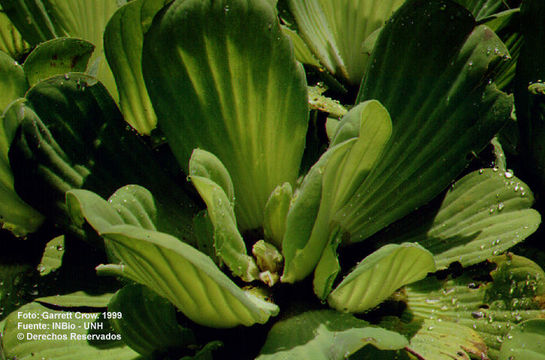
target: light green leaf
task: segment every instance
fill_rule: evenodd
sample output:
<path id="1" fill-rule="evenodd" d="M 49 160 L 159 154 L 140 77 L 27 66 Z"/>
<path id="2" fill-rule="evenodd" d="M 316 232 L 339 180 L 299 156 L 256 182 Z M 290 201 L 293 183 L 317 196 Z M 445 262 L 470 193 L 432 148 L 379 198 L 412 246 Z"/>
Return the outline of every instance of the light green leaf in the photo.
<path id="1" fill-rule="evenodd" d="M 100 317 L 100 313 L 86 313 L 93 320 L 85 319 L 78 319 L 75 312 L 64 312 L 47 308 L 37 303 L 32 303 L 22 307 L 7 318 L 2 339 L 2 344 L 6 357 L 12 359 L 45 358 L 59 360 L 79 359 L 100 360 L 133 360 L 140 359 L 139 355 L 123 343 L 119 334 L 113 332 L 106 321 Z M 63 322 L 52 317 L 63 315 L 71 317 L 66 323 L 73 325 L 73 328 L 52 330 L 54 325 Z M 21 331 L 17 324 L 28 326 L 39 324 L 45 324 L 45 328 Z M 17 317 L 19 313 L 28 314 L 36 314 L 37 319 L 26 319 Z M 91 323 L 99 326 L 103 326 L 104 330 L 86 330 Z M 18 340 L 18 334 L 23 334 L 24 340 Z"/>
<path id="2" fill-rule="evenodd" d="M 43 304 L 66 308 L 80 308 L 84 307 L 97 308 L 106 308 L 111 299 L 114 294 L 110 293 L 94 294 L 83 291 L 77 291 L 72 293 L 60 295 L 51 296 L 36 298 L 35 301 Z"/>
<path id="3" fill-rule="evenodd" d="M 294 52 L 297 60 L 304 64 L 313 65 L 311 66 L 320 67 L 320 63 L 316 59 L 301 37 L 297 33 L 296 31 L 292 30 L 286 26 L 282 25 L 281 27 L 283 32 L 289 36 L 294 46 Z"/>
<path id="4" fill-rule="evenodd" d="M 380 159 L 358 191 L 361 196 L 353 198 L 352 205 L 338 214 L 341 227 L 351 235 L 347 242 L 361 241 L 428 202 L 448 186 L 467 164 L 467 156 L 484 148 L 509 118 L 513 99 L 495 88 L 491 69 L 496 62 L 504 60 L 507 50 L 498 37 L 487 26 L 477 26 L 471 14 L 458 5 L 447 1 L 408 0 L 384 27 L 378 39 L 358 97 L 358 102 L 371 99 L 379 100 L 388 110 L 394 126 L 392 136 Z"/>
<path id="5" fill-rule="evenodd" d="M 304 148 L 308 113 L 306 84 L 303 69 L 295 60 L 290 42 L 279 26 L 276 11 L 267 0 L 204 0 L 176 0 L 157 16 L 144 39 L 143 62 L 144 79 L 158 118 L 158 122 L 181 166 L 187 171 L 187 165 L 193 149 L 200 148 L 216 155 L 228 170 L 234 183 L 237 202 L 235 211 L 239 227 L 242 231 L 260 227 L 263 223 L 263 213 L 268 197 L 277 185 L 287 182 L 294 184 Z"/>
<path id="6" fill-rule="evenodd" d="M 253 259 L 247 255 L 246 245 L 237 227 L 237 222 L 234 211 L 235 199 L 234 188 L 228 171 L 216 156 L 204 150 L 195 149 L 190 160 L 189 169 L 189 178 L 206 204 L 211 222 L 214 228 L 214 243 L 215 255 L 227 265 L 235 276 L 239 276 L 245 281 L 250 282 L 258 278 L 259 271 Z"/>
<path id="7" fill-rule="evenodd" d="M 195 336 L 191 330 L 180 326 L 177 321 L 175 308 L 167 301 L 142 285 L 128 285 L 117 292 L 108 305 L 108 311 L 114 315 L 110 321 L 111 325 L 122 337 L 124 342 L 140 354 L 150 356 L 154 352 L 158 353 L 169 348 L 184 348 L 188 345 L 195 343 Z"/>
<path id="8" fill-rule="evenodd" d="M 235 192 L 231 177 L 228 171 L 220 160 L 213 154 L 204 150 L 199 149 L 195 149 L 192 154 L 189 164 L 189 173 L 190 177 L 198 176 L 206 178 L 217 184 L 224 192 L 226 195 L 230 204 L 234 207 L 235 201 Z"/>
<path id="9" fill-rule="evenodd" d="M 382 350 L 394 350 L 404 348 L 407 344 L 407 339 L 400 334 L 377 327 L 372 327 L 365 321 L 357 319 L 351 315 L 330 310 L 322 310 L 320 311 L 311 311 L 300 314 L 277 323 L 273 326 L 257 360 L 276 360 L 299 359 L 328 360 L 337 360 L 346 359 L 363 347 L 370 344 Z"/>
<path id="10" fill-rule="evenodd" d="M 102 234 L 117 257 L 122 261 L 123 265 L 115 267 L 98 267 L 99 272 L 104 268 L 108 273 L 126 277 L 134 281 L 147 286 L 171 302 L 190 319 L 200 325 L 213 327 L 226 328 L 241 325 L 250 326 L 256 323 L 264 323 L 279 312 L 278 307 L 241 290 L 223 273 L 216 266 L 210 258 L 188 245 L 169 235 L 128 225 L 113 226 L 106 232 Z"/>
<path id="11" fill-rule="evenodd" d="M 488 359 L 487 354 L 487 346 L 475 331 L 467 327 L 451 322 L 444 322 L 436 320 L 425 319 L 421 325 L 421 327 L 415 335 L 410 339 L 410 343 L 407 348 L 409 352 L 423 359 L 444 360 L 476 358 L 474 359 Z"/>
<path id="12" fill-rule="evenodd" d="M 382 238 L 382 242 L 412 242 L 417 241 L 424 247 L 433 253 L 438 268 L 442 269 L 457 261 L 464 267 L 476 264 L 501 253 L 522 241 L 536 231 L 541 221 L 540 213 L 530 208 L 535 200 L 528 186 L 514 175 L 511 170 L 481 169 L 465 176 L 454 184 L 447 193 L 439 208 L 424 212 L 417 212 L 395 224 Z"/>
<path id="13" fill-rule="evenodd" d="M 292 233 L 288 226 L 300 226 L 297 220 L 291 225 L 288 213 L 288 225 L 283 244 L 286 261 L 286 266 L 283 277 L 283 282 L 291 282 L 299 280 L 307 276 L 314 268 L 318 262 L 322 252 L 328 242 L 333 240 L 333 235 L 338 229 L 338 224 L 342 222 L 340 215 L 347 208 L 353 207 L 360 199 L 359 189 L 388 142 L 393 128 L 387 111 L 381 104 L 375 101 L 368 101 L 357 106 L 347 113 L 340 125 L 336 136 L 327 152 L 332 155 L 326 155 L 315 165 L 319 170 L 322 166 L 320 162 L 326 162 L 323 172 L 320 203 L 310 237 L 295 240 L 291 237 L 295 234 L 307 236 L 307 234 Z M 311 192 L 315 193 L 315 189 L 309 188 Z M 306 191 L 302 187 L 301 192 Z"/>
<path id="14" fill-rule="evenodd" d="M 191 176 L 191 181 L 195 186 L 201 196 L 206 203 L 211 222 L 214 226 L 214 245 L 216 256 L 224 262 L 230 269 L 235 276 L 239 276 L 245 281 L 250 282 L 258 278 L 259 272 L 255 263 L 251 257 L 247 255 L 244 241 L 237 228 L 237 224 L 233 207 L 229 199 L 221 187 L 208 178 L 197 176 Z"/>
<path id="15" fill-rule="evenodd" d="M 90 76 L 77 73 L 71 73 L 66 76 L 57 76 L 41 81 L 26 93 L 27 103 L 20 112 L 22 118 L 17 136 L 12 143 L 9 155 L 18 192 L 22 198 L 60 224 L 64 224 L 72 231 L 79 232 L 67 218 L 65 199 L 66 191 L 76 188 L 89 189 L 104 197 L 109 196 L 120 187 L 129 184 L 138 184 L 147 188 L 152 192 L 156 202 L 167 209 L 164 213 L 167 224 L 174 218 L 179 222 L 174 227 L 181 238 L 191 241 L 191 220 L 194 211 L 191 199 L 185 194 L 183 185 L 176 183 L 157 161 L 155 154 L 135 133 L 126 127 L 115 104 L 103 86 Z"/>
<path id="16" fill-rule="evenodd" d="M 535 320 L 529 320 L 522 323 L 513 328 L 510 332 L 501 348 L 499 356 L 499 360 L 541 360 L 545 359 L 545 319 L 537 319 Z"/>
<path id="17" fill-rule="evenodd" d="M 293 194 L 292 186 L 288 183 L 284 183 L 284 184 L 277 186 L 270 196 L 265 206 L 264 219 L 264 233 L 265 239 L 273 244 L 278 248 L 281 249 L 282 243 L 286 228 L 286 220 Z"/>
<path id="18" fill-rule="evenodd" d="M 85 72 L 88 62 L 94 50 L 95 46 L 87 41 L 74 38 L 59 38 L 44 42 L 38 45 L 25 60 L 24 67 L 25 74 L 31 86 L 42 80 L 55 75 L 64 74 L 70 72 Z"/>
<path id="19" fill-rule="evenodd" d="M 312 110 L 314 109 L 329 113 L 333 117 L 340 118 L 346 114 L 347 109 L 343 106 L 336 100 L 326 97 L 322 95 L 327 89 L 326 87 L 318 85 L 309 88 L 309 104 Z"/>
<path id="20" fill-rule="evenodd" d="M 18 58 L 30 48 L 30 45 L 25 41 L 23 39 L 21 35 L 17 29 L 9 19 L 7 15 L 4 12 L 0 4 L 0 50 L 8 54 L 14 58 Z"/>
<path id="21" fill-rule="evenodd" d="M 64 254 L 64 235 L 59 235 L 61 236 L 56 237 L 48 242 L 45 247 L 40 264 L 36 267 L 41 277 L 47 275 L 61 267 Z"/>
<path id="22" fill-rule="evenodd" d="M 27 89 L 28 85 L 22 67 L 15 62 L 11 57 L 0 51 L 0 110 L 3 114 L 0 118 L 0 221 L 1 227 L 9 230 L 17 236 L 23 236 L 29 233 L 36 231 L 42 223 L 43 219 L 42 215 L 35 210 L 21 199 L 14 189 L 14 183 L 12 171 L 9 163 L 8 154 L 9 149 L 13 136 L 14 130 L 11 125 L 13 123 L 17 124 L 20 113 L 20 102 L 13 102 L 17 99 L 23 96 Z"/>
<path id="23" fill-rule="evenodd" d="M 363 312 L 379 304 L 391 295 L 396 290 L 403 286 L 423 279 L 427 274 L 436 270 L 432 254 L 417 244 L 406 243 L 399 245 L 386 245 L 365 258 L 358 265 L 328 296 L 328 303 L 336 310 L 354 312 Z"/>
<path id="24" fill-rule="evenodd" d="M 358 85 L 362 78 L 370 55 L 365 53 L 361 50 L 365 40 L 381 26 L 404 1 L 400 0 L 289 0 L 290 9 L 295 17 L 300 34 L 316 57 L 329 72 L 348 81 L 352 85 Z"/>
<path id="25" fill-rule="evenodd" d="M 99 235 L 106 231 L 110 226 L 125 224 L 133 225 L 151 230 L 157 230 L 184 239 L 184 229 L 180 227 L 181 215 L 176 208 L 172 208 L 156 200 L 150 192 L 141 186 L 133 185 L 128 185 L 119 189 L 106 201 L 96 194 L 86 190 L 71 190 L 66 193 L 66 204 L 71 220 L 80 227 L 86 219 Z"/>
<path id="26" fill-rule="evenodd" d="M 539 266 L 530 260 L 514 255 L 493 257 L 491 261 L 497 265 L 496 269 L 489 274 L 481 269 L 469 270 L 459 277 L 440 281 L 430 277 L 418 283 L 413 284 L 405 289 L 405 293 L 409 314 L 414 320 L 423 319 L 433 319 L 465 326 L 475 330 L 488 346 L 488 356 L 492 359 L 497 358 L 501 346 L 507 340 L 507 336 L 511 328 L 523 321 L 543 317 L 543 299 L 545 295 L 545 274 Z M 492 281 L 487 280 L 491 275 Z"/>
<path id="27" fill-rule="evenodd" d="M 114 75 L 119 95 L 119 101 L 120 107 L 126 121 L 140 133 L 148 135 L 156 127 L 157 118 L 145 87 L 141 64 L 144 33 L 142 16 L 154 17 L 152 13 L 144 13 L 144 0 L 138 0 L 130 2 L 116 11 L 108 23 L 104 36 L 104 46 L 106 57 Z M 158 3 L 147 1 L 148 4 Z M 159 7 L 154 9 L 158 11 Z"/>
<path id="28" fill-rule="evenodd" d="M 216 264 L 220 265 L 220 260 L 216 257 L 216 253 L 214 247 L 214 227 L 211 221 L 207 210 L 203 210 L 193 217 L 193 224 L 196 241 L 196 248 L 202 252 L 210 257 Z"/>

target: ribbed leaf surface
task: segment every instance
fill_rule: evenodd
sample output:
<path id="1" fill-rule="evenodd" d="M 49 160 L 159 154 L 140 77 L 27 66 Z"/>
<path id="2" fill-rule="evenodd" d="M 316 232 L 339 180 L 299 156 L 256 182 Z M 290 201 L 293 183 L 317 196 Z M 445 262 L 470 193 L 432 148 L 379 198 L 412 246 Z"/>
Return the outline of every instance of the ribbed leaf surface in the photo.
<path id="1" fill-rule="evenodd" d="M 183 189 L 172 181 L 170 177 L 157 162 L 152 151 L 143 144 L 135 133 L 126 128 L 118 110 L 103 86 L 91 77 L 80 74 L 69 74 L 48 79 L 39 83 L 27 93 L 28 105 L 24 109 L 20 127 L 10 149 L 10 163 L 14 165 L 15 186 L 24 199 L 61 223 L 66 223 L 65 191 L 75 188 L 84 188 L 92 190 L 106 197 L 125 184 L 139 184 L 148 188 L 153 192 L 157 202 L 169 208 L 178 209 L 167 218 L 177 217 L 179 233 L 184 233 L 183 238 L 190 236 L 192 201 L 183 193 Z"/>
<path id="2" fill-rule="evenodd" d="M 528 186 L 509 171 L 494 169 L 481 169 L 465 176 L 448 191 L 439 208 L 415 213 L 395 224 L 391 230 L 384 234 L 382 242 L 417 242 L 433 253 L 438 268 L 445 268 L 456 261 L 465 267 L 484 261 L 490 257 L 501 253 L 522 241 L 536 231 L 541 221 L 540 213 L 531 208 L 534 199 Z"/>
<path id="3" fill-rule="evenodd" d="M 435 266 L 432 255 L 427 250 L 416 244 L 405 243 L 400 245 L 387 245 L 376 251 L 361 261 L 358 265 L 328 296 L 328 304 L 339 311 L 347 311 L 357 313 L 363 312 L 379 304 L 400 287 L 422 279 L 430 272 L 435 272 Z"/>
<path id="4" fill-rule="evenodd" d="M 422 319 L 439 319 L 444 323 L 453 322 L 459 325 L 463 325 L 475 330 L 488 346 L 488 356 L 493 359 L 497 358 L 500 347 L 507 339 L 507 335 L 511 328 L 523 321 L 542 317 L 544 308 L 542 299 L 545 293 L 545 273 L 538 265 L 527 259 L 518 256 L 508 255 L 491 259 L 499 266 L 491 274 L 493 281 L 486 281 L 485 271 L 468 272 L 463 276 L 453 280 L 439 281 L 429 278 L 410 286 L 406 289 L 408 308 L 415 320 Z"/>
<path id="5" fill-rule="evenodd" d="M 469 10 L 478 21 L 493 14 L 497 13 L 504 10 L 507 10 L 508 8 L 505 1 L 499 0 L 455 0 L 455 1 Z"/>
<path id="6" fill-rule="evenodd" d="M 356 318 L 351 315 L 330 310 L 311 311 L 300 314 L 277 323 L 273 326 L 257 360 L 286 360 L 290 359 L 335 360 L 346 359 L 363 347 L 369 344 L 383 350 L 399 350 L 408 344 L 406 338 L 397 333 L 380 328 L 372 327 L 365 321 Z"/>
<path id="7" fill-rule="evenodd" d="M 362 46 L 367 37 L 384 24 L 384 23 L 403 2 L 403 0 L 290 0 L 289 5 L 292 12 L 295 17 L 301 36 L 305 41 L 316 57 L 331 73 L 343 78 L 353 85 L 358 85 L 362 78 L 370 55 L 362 51 Z"/>
<path id="8" fill-rule="evenodd" d="M 126 202 L 134 204 L 125 205 L 127 198 L 115 195 L 107 202 L 95 194 L 85 190 L 72 190 L 67 195 L 67 204 L 73 218 L 78 224 L 86 220 L 105 240 L 105 244 L 113 259 L 124 264 L 103 266 L 101 271 L 128 278 L 138 283 L 145 285 L 170 301 L 189 318 L 198 324 L 215 327 L 233 327 L 241 324 L 249 326 L 257 322 L 263 323 L 278 312 L 278 306 L 263 301 L 242 291 L 222 272 L 210 258 L 189 245 L 183 243 L 177 238 L 155 230 L 155 225 L 152 220 L 154 216 L 153 211 L 147 212 L 144 208 L 153 208 L 134 198 Z M 116 194 L 126 192 L 125 188 L 120 190 Z M 114 206 L 109 204 L 118 203 Z"/>
<path id="9" fill-rule="evenodd" d="M 515 327 L 509 334 L 504 344 L 502 345 L 499 356 L 499 360 L 515 360 L 519 359 L 536 360 L 541 360 L 545 359 L 545 319 L 537 319 L 524 322 Z"/>
<path id="10" fill-rule="evenodd" d="M 10 103 L 18 98 L 22 97 L 28 88 L 28 84 L 21 66 L 16 63 L 11 57 L 0 51 L 0 110 L 3 114 L 0 119 L 0 223 L 2 227 L 10 230 L 16 235 L 25 235 L 36 230 L 41 225 L 43 218 L 39 213 L 21 199 L 15 192 L 14 187 L 13 176 L 8 157 L 8 150 L 14 135 L 14 131 L 10 124 L 17 121 L 19 105 L 15 103 L 8 108 L 6 108 Z"/>
<path id="11" fill-rule="evenodd" d="M 188 245 L 169 235 L 128 225 L 111 226 L 103 235 L 116 256 L 124 264 L 116 268 L 102 267 L 105 271 L 112 270 L 118 275 L 126 277 L 134 281 L 147 286 L 171 302 L 191 320 L 203 326 L 226 328 L 241 325 L 250 326 L 256 323 L 264 323 L 279 312 L 278 307 L 241 290 L 222 272 L 217 267 L 210 258 Z"/>
<path id="12" fill-rule="evenodd" d="M 90 308 L 103 309 L 107 307 L 114 294 L 112 293 L 104 293 L 100 294 L 88 293 L 84 291 L 78 291 L 68 294 L 58 295 L 36 298 L 35 301 L 40 303 L 54 306 L 62 308 Z"/>
<path id="13" fill-rule="evenodd" d="M 493 32 L 484 26 L 476 26 L 472 15 L 457 4 L 443 1 L 408 0 L 380 33 L 357 100 L 378 99 L 389 111 L 393 124 L 392 137 L 381 158 L 359 189 L 360 198 L 353 198 L 353 207 L 347 207 L 339 217 L 342 228 L 351 233 L 350 242 L 360 241 L 430 200 L 446 187 L 465 167 L 468 155 L 473 151 L 478 152 L 484 147 L 510 116 L 512 101 L 510 97 L 496 89 L 488 72 L 492 65 L 507 54 L 505 47 Z"/>
<path id="14" fill-rule="evenodd" d="M 188 162 L 193 149 L 201 148 L 215 154 L 227 168 L 235 186 L 237 220 L 242 231 L 262 226 L 265 203 L 276 186 L 285 182 L 293 183 L 297 176 L 304 146 L 307 123 L 307 91 L 302 67 L 295 60 L 290 42 L 279 26 L 275 10 L 267 0 L 223 0 L 219 1 L 179 0 L 173 2 L 157 16 L 144 40 L 143 61 L 144 79 L 158 117 L 159 124 L 180 164 L 187 171 Z"/>
<path id="15" fill-rule="evenodd" d="M 17 29 L 9 19 L 6 14 L 2 11 L 0 11 L 0 50 L 6 53 L 15 58 L 19 56 L 29 49 L 30 45 L 24 41 L 21 35 Z M 2 9 L 0 4 L 0 10 Z"/>
<path id="16" fill-rule="evenodd" d="M 157 119 L 147 92 L 144 82 L 141 63 L 144 34 L 143 24 L 143 0 L 139 0 L 130 2 L 118 10 L 109 21 L 104 34 L 104 48 L 106 57 L 114 75 L 119 93 L 119 101 L 120 107 L 126 121 L 139 132 L 143 134 L 150 134 L 157 124 Z"/>

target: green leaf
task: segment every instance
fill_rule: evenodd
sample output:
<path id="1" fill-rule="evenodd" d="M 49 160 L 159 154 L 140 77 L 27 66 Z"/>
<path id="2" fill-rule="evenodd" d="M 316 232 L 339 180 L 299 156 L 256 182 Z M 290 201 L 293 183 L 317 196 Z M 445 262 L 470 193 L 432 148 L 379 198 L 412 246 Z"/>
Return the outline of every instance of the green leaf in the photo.
<path id="1" fill-rule="evenodd" d="M 292 186 L 288 183 L 284 183 L 281 185 L 277 186 L 270 196 L 265 206 L 264 219 L 264 235 L 266 240 L 273 244 L 278 248 L 281 249 L 282 243 L 286 228 L 286 220 L 293 194 Z"/>
<path id="2" fill-rule="evenodd" d="M 326 97 L 322 95 L 327 89 L 325 86 L 317 85 L 309 88 L 309 102 L 311 109 L 316 109 L 325 112 L 329 113 L 333 117 L 340 118 L 346 114 L 347 109 L 343 106 L 336 100 Z"/>
<path id="3" fill-rule="evenodd" d="M 12 171 L 9 163 L 8 154 L 14 131 L 11 126 L 13 122 L 18 123 L 17 119 L 20 115 L 20 102 L 13 102 L 17 99 L 23 96 L 28 88 L 28 84 L 21 66 L 16 63 L 11 57 L 0 51 L 0 110 L 3 114 L 0 118 L 0 219 L 1 227 L 9 230 L 17 236 L 23 236 L 29 233 L 36 231 L 43 221 L 43 216 L 23 201 L 15 191 Z"/>
<path id="4" fill-rule="evenodd" d="M 404 348 L 407 344 L 406 338 L 397 333 L 380 328 L 370 326 L 366 321 L 357 319 L 351 315 L 330 310 L 323 310 L 319 311 L 311 311 L 300 314 L 277 323 L 273 326 L 257 360 L 311 359 L 320 360 L 337 360 L 346 359 L 363 347 L 370 344 L 382 350 L 394 350 Z"/>
<path id="5" fill-rule="evenodd" d="M 34 269 L 27 264 L 0 264 L 0 319 L 4 319 L 6 317 L 13 311 L 26 302 L 31 301 L 33 296 L 28 296 L 36 289 L 33 287 L 35 283 L 32 277 Z"/>
<path id="6" fill-rule="evenodd" d="M 87 41 L 74 38 L 59 38 L 44 42 L 38 45 L 25 60 L 24 67 L 25 74 L 31 86 L 46 78 L 56 75 L 72 72 L 85 72 L 88 62 L 95 48 L 95 46 Z"/>
<path id="7" fill-rule="evenodd" d="M 545 274 L 539 266 L 530 260 L 514 255 L 493 257 L 491 261 L 498 267 L 488 275 L 481 267 L 465 271 L 463 275 L 454 279 L 439 281 L 430 277 L 406 288 L 405 293 L 410 318 L 417 319 L 431 319 L 465 326 L 475 330 L 488 346 L 488 356 L 492 359 L 497 358 L 501 346 L 507 340 L 507 336 L 511 328 L 523 321 L 543 317 L 543 298 L 545 294 Z"/>
<path id="8" fill-rule="evenodd" d="M 267 0 L 222 0 L 218 1 L 176 0 L 157 16 L 144 39 L 143 60 L 144 79 L 158 118 L 158 122 L 181 166 L 187 171 L 187 165 L 193 149 L 200 148 L 216 155 L 228 170 L 234 183 L 237 202 L 235 212 L 241 231 L 257 228 L 262 225 L 264 208 L 268 198 L 277 185 L 287 182 L 294 184 L 304 148 L 308 114 L 306 85 L 303 69 L 295 60 L 290 42 L 279 26 L 275 10 Z"/>
<path id="9" fill-rule="evenodd" d="M 110 293 L 94 294 L 83 291 L 77 291 L 72 293 L 60 295 L 51 296 L 36 298 L 35 301 L 44 304 L 64 308 L 94 308 L 98 309 L 107 307 L 114 294 Z"/>
<path id="10" fill-rule="evenodd" d="M 310 50 L 302 39 L 297 33 L 297 32 L 285 26 L 281 26 L 283 32 L 289 36 L 294 46 L 294 52 L 297 60 L 304 64 L 306 64 L 317 67 L 320 67 L 320 63 L 316 59 Z"/>
<path id="11" fill-rule="evenodd" d="M 38 83 L 26 95 L 28 102 L 24 109 L 20 127 L 10 149 L 9 158 L 13 168 L 16 188 L 21 197 L 59 223 L 74 228 L 67 218 L 65 200 L 65 192 L 71 189 L 83 188 L 92 190 L 105 198 L 125 184 L 138 184 L 150 189 L 157 203 L 170 210 L 163 213 L 168 219 L 177 218 L 177 234 L 185 234 L 180 238 L 191 239 L 192 200 L 186 195 L 182 186 L 176 184 L 156 160 L 154 152 L 143 143 L 134 132 L 126 128 L 115 104 L 103 86 L 87 75 L 72 73 L 67 76 L 57 76 Z"/>
<path id="12" fill-rule="evenodd" d="M 23 39 L 21 35 L 17 29 L 5 14 L 0 4 L 0 50 L 8 54 L 14 58 L 18 58 L 30 48 L 30 45 L 25 41 Z"/>
<path id="13" fill-rule="evenodd" d="M 406 243 L 399 245 L 392 244 L 384 246 L 361 261 L 358 265 L 328 296 L 328 304 L 339 311 L 363 312 L 379 304 L 391 295 L 399 288 L 422 279 L 429 273 L 436 270 L 432 254 L 417 244 Z"/>
<path id="14" fill-rule="evenodd" d="M 153 17 L 153 13 L 143 13 L 148 8 L 143 8 L 145 2 L 140 0 L 130 2 L 116 11 L 108 23 L 104 35 L 104 46 L 106 57 L 114 75 L 119 95 L 119 101 L 120 107 L 126 121 L 140 133 L 148 135 L 156 127 L 157 119 L 147 92 L 144 82 L 141 65 L 144 34 L 143 24 L 143 16 L 149 16 Z M 158 3 L 147 1 L 148 4 Z M 155 8 L 156 12 L 160 8 Z"/>
<path id="15" fill-rule="evenodd" d="M 513 175 L 512 171 L 495 169 L 483 169 L 470 173 L 454 184 L 443 199 L 439 208 L 415 213 L 397 223 L 382 237 L 381 242 L 417 242 L 433 253 L 437 267 L 442 269 L 457 261 L 464 267 L 476 264 L 501 253 L 522 241 L 536 231 L 541 221 L 540 213 L 530 208 L 534 202 L 533 195 L 526 184 Z"/>
<path id="16" fill-rule="evenodd" d="M 291 231 L 290 226 L 299 227 L 299 221 L 295 220 L 291 226 L 289 213 L 286 234 L 283 242 L 286 261 L 286 266 L 283 277 L 283 282 L 291 282 L 299 280 L 307 276 L 314 268 L 318 262 L 322 252 L 328 242 L 334 238 L 333 234 L 338 230 L 339 223 L 343 222 L 342 215 L 347 209 L 356 206 L 361 196 L 359 188 L 381 155 L 390 137 L 392 126 L 388 113 L 384 107 L 376 101 L 368 101 L 357 106 L 347 113 L 340 125 L 336 136 L 332 142 L 330 148 L 322 158 L 315 166 L 319 169 L 324 166 L 321 190 L 321 198 L 319 208 L 311 233 L 307 235 Z M 309 187 L 307 191 L 302 187 L 301 192 L 310 191 L 316 196 L 316 189 Z M 292 239 L 294 235 L 309 237 L 299 239 Z"/>
<path id="17" fill-rule="evenodd" d="M 467 359 L 471 358 L 480 359 L 488 359 L 487 354 L 487 346 L 475 331 L 467 327 L 451 322 L 445 322 L 427 319 L 422 322 L 421 327 L 415 335 L 410 339 L 410 343 L 406 350 L 422 359 L 444 360 L 461 359 Z"/>
<path id="18" fill-rule="evenodd" d="M 111 266 L 107 267 L 101 266 L 97 270 L 126 277 L 134 281 L 147 286 L 171 302 L 190 319 L 200 325 L 213 327 L 226 328 L 241 325 L 250 326 L 256 323 L 264 323 L 279 312 L 278 307 L 241 290 L 223 273 L 216 266 L 209 257 L 190 246 L 167 234 L 127 225 L 111 226 L 108 231 L 102 234 L 117 257 L 122 261 L 123 265 L 115 267 Z"/>
<path id="19" fill-rule="evenodd" d="M 115 314 L 110 321 L 111 325 L 122 337 L 124 342 L 140 354 L 150 356 L 155 351 L 160 352 L 172 348 L 184 348 L 196 341 L 192 330 L 180 326 L 177 321 L 175 308 L 167 301 L 142 285 L 128 285 L 116 293 L 108 305 L 108 312 Z"/>
<path id="20" fill-rule="evenodd" d="M 47 308 L 37 303 L 32 303 L 22 307 L 7 318 L 2 339 L 2 344 L 6 357 L 15 359 L 40 358 L 47 358 L 59 360 L 78 359 L 101 360 L 133 360 L 140 359 L 137 353 L 132 350 L 121 341 L 121 337 L 110 329 L 108 323 L 100 317 L 100 313 L 87 313 L 91 320 L 87 319 L 79 319 L 76 312 L 64 312 Z M 71 317 L 63 321 L 73 326 L 73 328 L 52 330 L 54 325 L 64 322 L 53 317 L 62 315 Z M 47 327 L 21 331 L 18 325 L 29 326 L 40 324 Z M 90 326 L 91 323 L 104 328 L 100 334 L 97 330 L 86 330 L 85 326 Z M 19 318 L 17 314 L 35 314 L 36 319 L 28 318 Z M 22 333 L 25 340 L 20 340 L 16 337 Z M 107 334 L 111 338 L 106 338 Z"/>
<path id="21" fill-rule="evenodd" d="M 244 240 L 238 230 L 234 211 L 235 197 L 233 185 L 228 171 L 217 157 L 207 151 L 195 149 L 190 160 L 189 169 L 189 178 L 206 204 L 210 220 L 214 227 L 214 247 L 216 256 L 228 266 L 235 276 L 239 276 L 245 281 L 250 282 L 258 278 L 258 269 L 252 258 L 248 256 Z"/>
<path id="22" fill-rule="evenodd" d="M 378 39 L 358 97 L 358 102 L 370 99 L 377 99 L 387 108 L 392 120 L 394 130 L 380 160 L 365 180 L 358 192 L 361 196 L 355 205 L 339 214 L 341 227 L 352 234 L 348 242 L 356 242 L 364 239 L 428 202 L 447 186 L 466 167 L 468 154 L 480 151 L 509 118 L 513 99 L 496 89 L 490 69 L 507 54 L 505 47 L 494 33 L 485 26 L 476 26 L 474 19 L 466 10 L 453 3 L 441 1 L 408 0 L 385 26 Z"/>
<path id="23" fill-rule="evenodd" d="M 74 37 L 86 40 L 95 45 L 96 49 L 90 61 L 96 71 L 96 76 L 105 86 L 115 99 L 118 97 L 114 79 L 110 69 L 104 58 L 103 41 L 104 30 L 108 21 L 118 7 L 126 2 L 125 0 L 38 0 L 0 0 L 0 2 L 7 14 L 27 41 L 33 45 L 59 37 Z"/>
<path id="24" fill-rule="evenodd" d="M 41 276 L 45 276 L 56 270 L 61 267 L 64 254 L 64 235 L 60 235 L 51 240 L 46 244 L 42 257 L 41 261 L 37 268 Z"/>
<path id="25" fill-rule="evenodd" d="M 327 70 L 338 77 L 343 78 L 352 85 L 358 85 L 363 76 L 369 55 L 361 51 L 364 41 L 376 30 L 381 27 L 384 23 L 403 2 L 402 0 L 340 0 L 288 0 L 290 8 L 295 17 L 300 34 L 316 57 Z"/>
<path id="26" fill-rule="evenodd" d="M 519 359 L 536 360 L 541 360 L 545 359 L 545 319 L 537 319 L 523 322 L 511 330 L 500 350 L 499 360 L 515 360 Z"/>

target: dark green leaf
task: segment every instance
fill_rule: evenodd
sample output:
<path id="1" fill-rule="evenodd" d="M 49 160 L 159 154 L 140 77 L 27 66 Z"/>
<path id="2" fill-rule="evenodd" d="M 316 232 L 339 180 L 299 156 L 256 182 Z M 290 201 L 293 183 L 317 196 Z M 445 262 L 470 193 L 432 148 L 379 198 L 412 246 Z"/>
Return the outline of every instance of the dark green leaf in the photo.
<path id="1" fill-rule="evenodd" d="M 56 270 L 61 267 L 64 253 L 64 235 L 61 235 L 51 240 L 46 244 L 42 257 L 41 261 L 37 268 L 41 276 L 45 276 Z"/>
<path id="2" fill-rule="evenodd" d="M 129 285 L 117 292 L 108 305 L 108 311 L 115 314 L 110 321 L 113 327 L 122 337 L 124 342 L 140 354 L 148 356 L 155 352 L 165 351 L 169 348 L 183 348 L 195 342 L 195 337 L 191 330 L 180 326 L 177 321 L 175 308 L 167 301 L 142 285 Z"/>
<path id="3" fill-rule="evenodd" d="M 13 58 L 17 58 L 30 48 L 30 45 L 24 41 L 20 33 L 9 19 L 8 17 L 3 11 L 0 4 L 0 50 L 8 54 Z"/>
<path id="4" fill-rule="evenodd" d="M 339 214 L 341 228 L 351 233 L 350 242 L 360 241 L 429 201 L 447 186 L 466 166 L 468 153 L 480 151 L 508 119 L 512 108 L 512 98 L 497 90 L 491 80 L 490 68 L 508 54 L 505 47 L 494 33 L 485 26 L 477 26 L 471 14 L 457 4 L 445 1 L 408 0 L 381 31 L 358 97 L 358 101 L 373 99 L 380 101 L 389 111 L 393 124 L 392 136 L 380 159 L 359 190 L 362 195 L 353 206 Z M 498 48 L 497 52 L 488 50 Z"/>

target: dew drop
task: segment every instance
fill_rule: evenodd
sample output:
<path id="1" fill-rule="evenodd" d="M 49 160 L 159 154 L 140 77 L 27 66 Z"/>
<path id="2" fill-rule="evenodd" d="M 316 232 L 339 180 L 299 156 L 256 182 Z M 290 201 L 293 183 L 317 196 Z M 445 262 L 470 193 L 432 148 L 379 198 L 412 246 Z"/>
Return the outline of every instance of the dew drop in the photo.
<path id="1" fill-rule="evenodd" d="M 498 211 L 502 211 L 503 210 L 505 206 L 503 202 L 500 202 L 498 205 Z"/>

